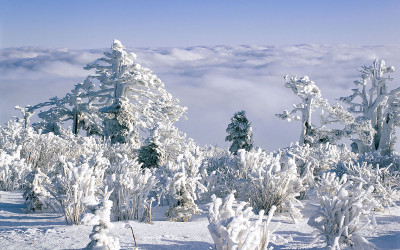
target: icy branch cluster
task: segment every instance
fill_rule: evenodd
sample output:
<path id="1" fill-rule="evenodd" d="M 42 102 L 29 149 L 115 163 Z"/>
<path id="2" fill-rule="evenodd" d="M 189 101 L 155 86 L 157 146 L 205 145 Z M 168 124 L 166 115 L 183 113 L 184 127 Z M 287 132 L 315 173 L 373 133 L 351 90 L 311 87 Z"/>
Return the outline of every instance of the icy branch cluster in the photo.
<path id="1" fill-rule="evenodd" d="M 235 207 L 235 199 L 233 193 L 230 193 L 223 201 L 214 195 L 213 197 L 213 201 L 210 206 L 208 219 L 209 221 L 208 229 L 212 237 L 217 250 L 239 249 L 244 250 L 261 250 L 268 249 L 271 233 L 269 225 L 276 208 L 274 205 L 268 212 L 268 217 L 263 222 L 264 210 L 259 211 L 258 219 L 254 221 L 253 218 L 255 215 L 252 211 L 252 207 L 245 208 L 246 203 L 242 202 Z"/>
<path id="2" fill-rule="evenodd" d="M 326 241 L 328 249 L 340 249 L 345 245 L 362 249 L 374 248 L 373 244 L 368 242 L 361 234 L 371 223 L 376 224 L 372 211 L 379 205 L 372 195 L 374 189 L 372 185 L 365 189 L 363 188 L 361 183 L 355 183 L 347 179 L 347 175 L 343 175 L 340 179 L 333 173 L 326 173 L 322 175 L 321 181 L 316 186 L 317 194 L 321 204 L 320 211 L 310 218 L 309 224 L 317 229 L 314 234 L 316 237 L 315 242 L 322 238 Z"/>

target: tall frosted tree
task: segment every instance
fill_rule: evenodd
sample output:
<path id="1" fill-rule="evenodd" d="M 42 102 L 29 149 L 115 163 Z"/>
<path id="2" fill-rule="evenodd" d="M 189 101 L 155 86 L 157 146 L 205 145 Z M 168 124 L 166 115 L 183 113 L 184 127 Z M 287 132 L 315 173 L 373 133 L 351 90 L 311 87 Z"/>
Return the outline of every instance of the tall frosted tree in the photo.
<path id="1" fill-rule="evenodd" d="M 315 83 L 306 76 L 301 78 L 285 76 L 286 81 L 285 86 L 293 91 L 293 93 L 301 99 L 301 102 L 293 105 L 293 109 L 291 111 L 285 110 L 281 113 L 275 115 L 280 119 L 289 121 L 294 120 L 300 121 L 302 126 L 299 142 L 300 145 L 307 144 L 311 146 L 316 146 L 322 143 L 335 143 L 343 137 L 349 137 L 358 136 L 360 141 L 367 145 L 371 144 L 372 138 L 372 129 L 369 123 L 361 119 L 356 119 L 340 105 L 330 105 L 329 102 L 321 97 L 321 92 Z M 319 117 L 319 124 L 313 124 L 312 114 L 317 110 L 321 110 L 322 113 Z M 344 128 L 340 129 L 334 128 L 328 128 L 329 125 L 338 123 L 344 125 Z"/>
<path id="2" fill-rule="evenodd" d="M 370 146 L 358 140 L 354 140 L 353 148 L 360 153 L 371 151 L 380 150 L 383 154 L 387 155 L 392 153 L 394 149 L 395 137 L 395 127 L 400 125 L 399 107 L 400 87 L 389 90 L 388 85 L 389 81 L 394 79 L 388 74 L 394 71 L 394 66 L 387 67 L 384 60 L 375 60 L 372 66 L 363 66 L 360 72 L 361 80 L 354 81 L 356 88 L 352 89 L 353 93 L 349 96 L 340 98 L 340 100 L 349 105 L 348 111 L 358 116 L 359 119 L 369 121 L 373 129 L 373 142 Z"/>
<path id="3" fill-rule="evenodd" d="M 253 147 L 253 137 L 251 124 L 247 118 L 244 110 L 243 110 L 233 114 L 235 115 L 231 118 L 231 122 L 227 127 L 226 131 L 228 134 L 225 139 L 225 141 L 231 141 L 232 143 L 229 150 L 232 154 L 236 155 L 239 149 L 244 149 L 249 152 Z"/>
<path id="4" fill-rule="evenodd" d="M 79 129 L 85 129 L 89 135 L 95 134 L 110 138 L 113 143 L 125 143 L 130 142 L 140 145 L 140 130 L 147 134 L 158 122 L 168 126 L 178 121 L 187 109 L 179 105 L 179 101 L 166 91 L 164 84 L 150 69 L 146 68 L 135 62 L 137 56 L 133 53 L 128 53 L 120 41 L 114 39 L 110 51 L 104 52 L 104 56 L 87 65 L 85 69 L 94 71 L 95 75 L 89 75 L 83 83 L 76 84 L 73 90 L 62 98 L 55 97 L 46 102 L 23 108 L 19 108 L 23 113 L 25 121 L 29 121 L 27 114 L 31 114 L 36 110 L 48 109 L 40 113 L 39 117 L 43 119 L 41 127 L 50 127 L 49 131 L 56 130 L 63 122 L 71 120 L 74 134 L 79 133 Z"/>

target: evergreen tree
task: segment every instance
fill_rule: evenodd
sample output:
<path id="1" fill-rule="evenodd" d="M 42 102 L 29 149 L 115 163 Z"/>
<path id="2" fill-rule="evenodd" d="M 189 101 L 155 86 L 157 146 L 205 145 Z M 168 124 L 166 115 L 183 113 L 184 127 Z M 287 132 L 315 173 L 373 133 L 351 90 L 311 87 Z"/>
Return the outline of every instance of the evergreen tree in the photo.
<path id="1" fill-rule="evenodd" d="M 136 63 L 136 54 L 128 53 L 120 41 L 114 40 L 110 50 L 104 53 L 104 56 L 87 65 L 84 69 L 94 71 L 95 75 L 89 75 L 83 83 L 76 84 L 74 89 L 62 98 L 55 97 L 46 102 L 18 109 L 23 113 L 26 125 L 35 110 L 41 111 L 38 115 L 43 121 L 35 127 L 40 128 L 45 132 L 57 132 L 62 128 L 62 124 L 67 121 L 72 121 L 73 133 L 78 134 L 80 129 L 86 130 L 88 135 L 97 135 L 111 138 L 112 143 L 132 143 L 139 146 L 141 137 L 139 130 L 147 134 L 158 122 L 166 126 L 171 126 L 180 119 L 187 108 L 179 105 L 179 101 L 166 91 L 164 84 L 151 70 Z"/>
<path id="2" fill-rule="evenodd" d="M 232 145 L 230 146 L 229 151 L 235 155 L 236 155 L 239 149 L 244 149 L 249 152 L 253 147 L 252 130 L 251 124 L 248 120 L 245 114 L 244 110 L 233 114 L 235 115 L 231 118 L 231 122 L 228 126 L 226 130 L 228 134 L 225 139 L 225 141 L 232 141 Z"/>
<path id="3" fill-rule="evenodd" d="M 155 127 L 152 131 L 150 136 L 146 141 L 144 145 L 139 149 L 138 160 L 138 162 L 143 164 L 141 168 L 151 168 L 160 166 L 164 164 L 165 153 L 162 148 L 159 139 L 158 127 Z"/>

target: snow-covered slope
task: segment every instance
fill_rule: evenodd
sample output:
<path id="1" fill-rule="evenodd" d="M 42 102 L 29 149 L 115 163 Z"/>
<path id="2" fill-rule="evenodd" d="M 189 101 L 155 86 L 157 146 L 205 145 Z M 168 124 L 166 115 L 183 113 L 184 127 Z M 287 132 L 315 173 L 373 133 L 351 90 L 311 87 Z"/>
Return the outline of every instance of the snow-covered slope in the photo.
<path id="1" fill-rule="evenodd" d="M 8 192 L 0 191 L 0 249 L 81 249 L 88 244 L 92 226 L 66 226 L 62 215 L 49 212 L 31 213 L 25 213 L 25 207 L 21 192 Z M 130 228 L 125 227 L 128 222 L 134 230 L 139 249 L 213 249 L 213 242 L 207 228 L 208 222 L 205 214 L 195 215 L 190 222 L 177 222 L 165 221 L 163 215 L 165 208 L 161 207 L 155 207 L 152 224 L 147 224 L 135 221 L 123 222 L 114 222 L 115 227 L 111 230 L 110 235 L 118 237 L 122 249 L 131 249 L 135 246 Z M 308 245 L 313 239 L 311 235 L 313 228 L 306 224 L 309 217 L 317 207 L 315 199 L 302 201 L 306 207 L 302 210 L 305 217 L 294 225 L 290 218 L 280 215 L 273 218 L 270 228 L 275 229 L 275 239 L 272 239 L 271 245 L 276 249 L 324 249 L 324 244 L 320 242 L 313 245 Z M 377 213 L 377 229 L 363 232 L 369 241 L 373 243 L 380 249 L 400 249 L 400 208 L 391 208 L 390 212 Z M 206 209 L 205 204 L 201 208 Z"/>

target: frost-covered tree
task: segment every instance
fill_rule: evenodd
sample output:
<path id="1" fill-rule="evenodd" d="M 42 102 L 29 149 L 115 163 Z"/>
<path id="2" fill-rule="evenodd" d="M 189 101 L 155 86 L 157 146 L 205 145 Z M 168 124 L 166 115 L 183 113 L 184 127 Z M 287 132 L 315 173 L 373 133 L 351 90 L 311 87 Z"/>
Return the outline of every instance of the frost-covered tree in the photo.
<path id="1" fill-rule="evenodd" d="M 139 163 L 142 163 L 142 167 L 146 168 L 150 168 L 162 166 L 165 162 L 165 152 L 160 142 L 160 137 L 158 129 L 158 126 L 151 131 L 151 135 L 150 136 L 145 142 L 139 150 L 138 159 Z"/>
<path id="2" fill-rule="evenodd" d="M 253 139 L 251 123 L 249 122 L 247 118 L 244 110 L 236 113 L 234 115 L 231 119 L 231 123 L 228 126 L 226 130 L 229 136 L 226 136 L 225 141 L 231 141 L 232 143 L 229 150 L 232 154 L 236 155 L 239 149 L 245 149 L 247 152 L 253 148 Z"/>
<path id="3" fill-rule="evenodd" d="M 285 76 L 285 81 L 286 79 L 285 87 L 290 88 L 302 101 L 301 103 L 292 105 L 294 108 L 290 112 L 286 110 L 280 114 L 276 114 L 277 117 L 283 120 L 291 121 L 293 119 L 301 122 L 302 126 L 299 142 L 300 145 L 308 144 L 314 146 L 323 143 L 329 143 L 334 144 L 340 139 L 345 136 L 349 137 L 356 133 L 364 143 L 367 144 L 371 142 L 371 127 L 361 121 L 355 119 L 350 113 L 346 111 L 339 105 L 330 105 L 329 102 L 321 97 L 321 92 L 315 83 L 306 76 L 301 78 Z M 313 124 L 312 113 L 317 110 L 321 110 L 320 123 L 318 126 Z M 340 123 L 344 125 L 344 129 L 337 129 L 327 128 L 327 126 L 336 123 Z"/>
<path id="4" fill-rule="evenodd" d="M 313 81 L 312 81 L 306 76 L 300 79 L 293 77 L 285 76 L 286 84 L 285 82 L 285 87 L 290 88 L 302 101 L 301 103 L 294 105 L 294 109 L 290 112 L 286 110 L 281 114 L 277 114 L 276 116 L 281 119 L 289 121 L 293 119 L 300 121 L 302 125 L 300 137 L 299 141 L 300 145 L 311 144 L 309 140 L 313 129 L 312 124 L 312 113 L 315 109 L 319 107 L 319 104 L 322 100 L 320 91 Z M 301 116 L 296 115 L 296 113 L 300 113 Z"/>
<path id="5" fill-rule="evenodd" d="M 29 115 L 35 111 L 48 107 L 48 109 L 41 112 L 39 116 L 43 121 L 40 126 L 45 127 L 46 131 L 57 132 L 65 121 L 72 120 L 73 131 L 76 135 L 80 129 L 86 130 L 88 134 L 95 134 L 111 138 L 112 142 L 127 143 L 125 142 L 139 143 L 140 137 L 139 132 L 151 130 L 158 123 L 170 125 L 178 121 L 187 108 L 179 106 L 179 100 L 174 98 L 166 90 L 162 81 L 148 69 L 135 62 L 136 57 L 135 53 L 127 53 L 120 41 L 114 40 L 110 51 L 104 53 L 103 57 L 87 65 L 85 69 L 95 71 L 95 75 L 89 75 L 83 83 L 76 84 L 74 89 L 62 98 L 55 97 L 46 102 L 20 109 L 23 113 L 25 120 L 28 121 Z"/>
<path id="6" fill-rule="evenodd" d="M 399 108 L 400 104 L 398 100 L 400 93 L 400 87 L 390 90 L 388 87 L 388 82 L 394 79 L 387 74 L 394 72 L 394 66 L 387 67 L 384 60 L 375 60 L 372 66 L 362 66 L 360 73 L 361 80 L 354 81 L 356 88 L 352 89 L 353 93 L 349 96 L 340 98 L 340 100 L 349 105 L 349 111 L 362 119 L 370 122 L 373 129 L 373 144 L 367 145 L 362 141 L 358 140 L 354 140 L 353 147 L 357 152 L 362 153 L 370 151 L 379 150 L 386 155 L 390 154 L 394 151 L 395 135 L 395 127 L 400 125 Z"/>

